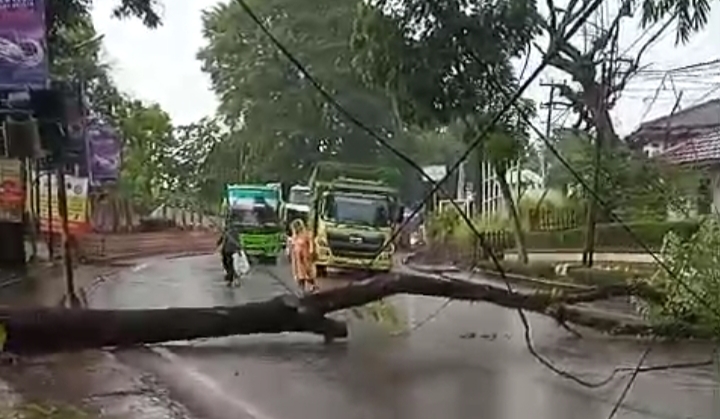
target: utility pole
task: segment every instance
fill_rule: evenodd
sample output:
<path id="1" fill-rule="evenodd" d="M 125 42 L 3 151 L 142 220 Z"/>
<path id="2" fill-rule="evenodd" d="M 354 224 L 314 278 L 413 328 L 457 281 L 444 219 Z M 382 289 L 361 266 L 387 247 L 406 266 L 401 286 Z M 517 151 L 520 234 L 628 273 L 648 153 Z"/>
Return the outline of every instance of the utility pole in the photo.
<path id="1" fill-rule="evenodd" d="M 53 219 L 53 207 L 52 200 L 53 196 L 52 179 L 52 173 L 48 168 L 47 177 L 47 215 L 48 213 L 47 222 L 47 230 L 48 238 L 47 242 L 48 248 L 48 255 L 51 263 L 54 263 L 54 247 L 53 227 L 52 223 Z"/>
<path id="2" fill-rule="evenodd" d="M 556 84 L 553 82 L 548 83 L 540 83 L 541 86 L 550 88 L 548 99 L 548 101 L 544 104 L 547 108 L 547 112 L 545 132 L 545 137 L 549 140 L 551 136 L 552 126 L 552 116 L 554 104 Z M 543 187 L 546 188 L 547 186 L 547 170 L 546 153 L 544 149 L 540 155 L 541 171 L 541 175 L 543 183 Z"/>
<path id="3" fill-rule="evenodd" d="M 70 241 L 67 202 L 67 187 L 65 179 L 64 167 L 61 163 L 57 169 L 56 174 L 58 185 L 57 184 L 58 202 L 58 211 L 61 219 L 62 237 L 62 247 L 64 270 L 66 286 L 67 300 L 71 308 L 75 308 L 80 307 L 80 301 L 76 293 L 74 281 L 74 273 L 72 263 L 72 247 Z"/>

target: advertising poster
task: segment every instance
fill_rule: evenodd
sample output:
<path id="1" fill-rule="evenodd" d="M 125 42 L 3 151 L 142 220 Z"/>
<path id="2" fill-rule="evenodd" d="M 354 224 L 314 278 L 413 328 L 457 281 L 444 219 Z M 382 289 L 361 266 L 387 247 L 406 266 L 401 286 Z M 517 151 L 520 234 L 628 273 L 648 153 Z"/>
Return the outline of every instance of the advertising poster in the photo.
<path id="1" fill-rule="evenodd" d="M 73 235 L 79 235 L 87 231 L 89 227 L 88 216 L 88 192 L 89 186 L 87 178 L 78 177 L 67 175 L 65 177 L 66 184 L 65 185 L 67 197 L 69 232 Z M 52 182 L 51 186 L 52 194 L 52 214 L 51 219 L 53 232 L 58 233 L 62 231 L 62 225 L 58 209 L 57 184 L 57 178 L 54 173 L 49 177 L 45 174 L 40 177 L 39 184 L 40 206 L 39 211 L 41 223 L 41 231 L 45 232 L 49 231 L 48 216 L 48 183 Z"/>
<path id="2" fill-rule="evenodd" d="M 0 222 L 21 223 L 25 206 L 25 189 L 23 183 L 21 161 L 16 159 L 0 158 Z"/>
<path id="3" fill-rule="evenodd" d="M 0 0 L 0 88 L 8 89 L 45 88 L 49 80 L 45 27 L 45 9 L 44 0 Z"/>
<path id="4" fill-rule="evenodd" d="M 86 137 L 88 154 L 88 165 L 91 183 L 93 186 L 117 181 L 119 176 L 121 153 L 121 142 L 117 131 L 111 125 L 100 119 L 94 118 L 87 121 L 85 133 Z"/>

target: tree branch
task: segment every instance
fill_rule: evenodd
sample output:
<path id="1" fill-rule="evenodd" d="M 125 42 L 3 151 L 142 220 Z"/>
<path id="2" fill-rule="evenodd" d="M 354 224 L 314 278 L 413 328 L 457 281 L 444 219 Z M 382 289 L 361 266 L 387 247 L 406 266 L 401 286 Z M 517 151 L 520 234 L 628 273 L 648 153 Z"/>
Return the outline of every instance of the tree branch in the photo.
<path id="1" fill-rule="evenodd" d="M 289 295 L 234 307 L 151 309 L 141 310 L 26 309 L 20 310 L 0 309 L 0 321 L 8 334 L 4 349 L 15 354 L 75 350 L 108 346 L 125 346 L 231 335 L 291 332 L 308 332 L 320 334 L 328 338 L 347 337 L 347 329 L 343 323 L 326 318 L 326 314 L 376 301 L 395 294 L 407 294 L 440 297 L 466 301 L 482 301 L 513 309 L 523 309 L 552 317 L 562 324 L 568 322 L 612 333 L 659 333 L 663 332 L 640 322 L 629 322 L 570 305 L 590 302 L 619 296 L 634 295 L 647 299 L 656 300 L 663 297 L 642 284 L 616 285 L 586 291 L 569 293 L 533 292 L 513 292 L 487 284 L 454 279 L 448 280 L 432 274 L 414 273 L 385 275 L 347 286 L 297 298 Z"/>
<path id="2" fill-rule="evenodd" d="M 676 15 L 674 15 L 663 24 L 660 29 L 653 34 L 642 46 L 630 64 L 629 68 L 621 78 L 619 82 L 615 83 L 610 90 L 609 95 L 616 95 L 610 102 L 609 108 L 613 108 L 616 103 L 620 96 L 620 95 L 616 93 L 621 93 L 625 88 L 631 79 L 640 69 L 640 62 L 645 53 L 659 38 L 669 27 L 671 23 L 675 21 Z"/>

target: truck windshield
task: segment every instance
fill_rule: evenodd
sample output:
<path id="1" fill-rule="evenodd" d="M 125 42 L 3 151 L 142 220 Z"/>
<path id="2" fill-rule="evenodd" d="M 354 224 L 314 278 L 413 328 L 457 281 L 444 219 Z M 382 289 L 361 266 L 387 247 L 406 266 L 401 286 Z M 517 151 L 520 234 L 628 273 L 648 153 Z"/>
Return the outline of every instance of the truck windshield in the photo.
<path id="1" fill-rule="evenodd" d="M 233 208 L 229 214 L 229 220 L 233 223 L 241 225 L 254 226 L 274 224 L 278 222 L 277 217 L 272 207 L 268 206 L 263 207 L 259 206 L 249 207 Z"/>
<path id="2" fill-rule="evenodd" d="M 341 223 L 366 225 L 376 227 L 385 227 L 390 225 L 390 221 L 389 202 L 383 197 L 373 197 L 375 196 L 362 197 L 335 195 L 330 200 L 330 208 L 328 208 L 328 215 L 331 220 Z"/>
<path id="3" fill-rule="evenodd" d="M 310 191 L 306 190 L 299 190 L 295 189 L 290 191 L 288 202 L 292 204 L 305 205 L 311 205 L 311 196 Z"/>

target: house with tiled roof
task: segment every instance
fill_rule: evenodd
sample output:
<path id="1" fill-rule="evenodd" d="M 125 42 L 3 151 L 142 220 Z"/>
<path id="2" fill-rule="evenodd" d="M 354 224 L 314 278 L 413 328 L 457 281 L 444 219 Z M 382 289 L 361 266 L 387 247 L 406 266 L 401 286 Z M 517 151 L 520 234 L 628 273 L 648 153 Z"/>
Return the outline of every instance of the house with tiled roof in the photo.
<path id="1" fill-rule="evenodd" d="M 628 137 L 628 141 L 635 149 L 641 149 L 650 157 L 660 158 L 669 163 L 692 168 L 701 173 L 701 179 L 699 187 L 699 200 L 708 204 L 697 203 L 694 212 L 702 214 L 714 211 L 720 213 L 720 99 L 716 99 L 641 124 L 639 128 Z"/>

